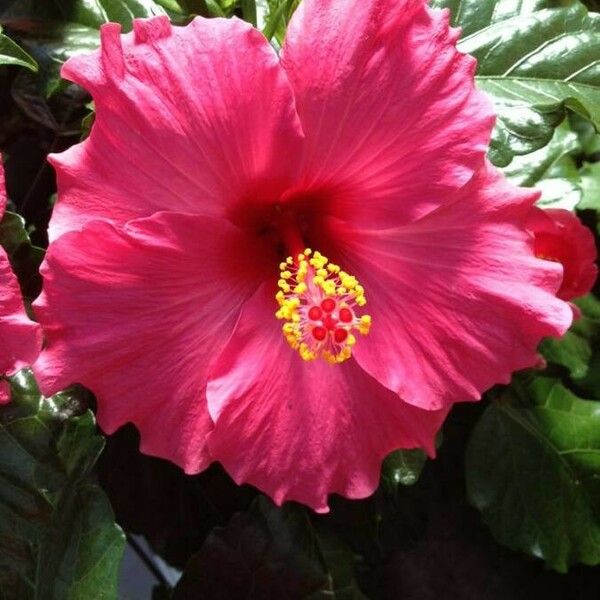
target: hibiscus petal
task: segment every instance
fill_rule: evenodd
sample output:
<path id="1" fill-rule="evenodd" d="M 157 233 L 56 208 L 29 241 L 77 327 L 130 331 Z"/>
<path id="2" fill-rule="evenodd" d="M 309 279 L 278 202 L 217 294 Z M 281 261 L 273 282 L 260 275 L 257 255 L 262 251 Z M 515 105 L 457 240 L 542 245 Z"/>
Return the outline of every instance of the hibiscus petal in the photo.
<path id="1" fill-rule="evenodd" d="M 327 251 L 358 278 L 365 288 L 373 324 L 369 336 L 360 340 L 355 348 L 355 358 L 373 377 L 411 403 L 422 408 L 437 409 L 458 401 L 479 399 L 482 392 L 497 383 L 507 383 L 513 371 L 535 365 L 538 360 L 535 348 L 544 336 L 562 336 L 573 319 L 568 304 L 554 297 L 563 276 L 560 265 L 534 258 L 532 239 L 525 230 L 525 222 L 538 192 L 513 187 L 489 164 L 477 174 L 472 181 L 455 195 L 453 201 L 412 224 L 387 230 L 361 231 L 336 223 L 336 237 L 344 239 L 338 246 Z"/>
<path id="2" fill-rule="evenodd" d="M 31 321 L 26 313 L 18 281 L 12 270 L 9 260 L 4 250 L 0 246 L 0 375 L 12 375 L 17 371 L 30 365 L 36 358 L 41 345 L 41 333 L 38 324 Z"/>
<path id="3" fill-rule="evenodd" d="M 162 210 L 176 210 L 195 214 L 220 215 L 231 205 L 248 199 L 262 201 L 278 197 L 289 184 L 298 167 L 296 158 L 300 150 L 301 132 L 289 83 L 273 49 L 259 32 L 238 19 L 196 19 L 185 27 L 172 27 L 166 17 L 135 21 L 133 33 L 121 36 L 119 24 L 103 25 L 101 51 L 69 59 L 61 74 L 89 90 L 95 99 L 96 119 L 89 139 L 50 159 L 57 169 L 59 199 L 50 224 L 50 239 L 77 227 L 94 216 L 109 217 L 118 223 Z"/>
<path id="4" fill-rule="evenodd" d="M 408 405 L 369 376 L 352 360 L 340 365 L 329 365 L 323 361 L 305 362 L 284 341 L 280 324 L 273 316 L 275 304 L 270 288 L 265 285 L 244 307 L 234 334 L 212 369 L 207 391 L 209 407 L 215 426 L 209 437 L 209 448 L 214 459 L 220 461 L 237 483 L 248 482 L 270 495 L 278 505 L 287 500 L 295 500 L 309 505 L 319 512 L 327 512 L 327 494 L 338 493 L 351 498 L 362 498 L 372 494 L 378 484 L 382 459 L 391 451 L 398 448 L 424 447 L 434 455 L 434 437 L 448 411 L 424 411 Z"/>
<path id="5" fill-rule="evenodd" d="M 494 120 L 492 106 L 485 96 L 474 88 L 475 59 L 458 53 L 454 45 L 460 32 L 448 26 L 448 12 L 432 10 L 421 0 L 303 0 L 291 21 L 282 55 L 282 63 L 290 78 L 306 139 L 304 187 L 318 191 L 323 189 L 336 199 L 330 209 L 338 215 L 384 227 L 393 219 L 395 223 L 408 221 L 416 215 L 421 215 L 444 201 L 448 191 L 466 183 L 483 161 Z"/>
<path id="6" fill-rule="evenodd" d="M 6 252 L 0 246 L 0 376 L 13 374 L 20 369 L 30 365 L 36 358 L 41 345 L 41 333 L 38 324 L 31 321 L 26 313 L 19 284 L 17 279 L 13 272 Z M 0 221 L 3 217 L 7 202 L 3 164 L 0 161 Z M 5 382 L 0 381 L 0 405 L 9 401 L 8 386 Z"/>
<path id="7" fill-rule="evenodd" d="M 135 220 L 122 227 L 106 222 L 90 222 L 80 232 L 66 233 L 51 245 L 43 267 L 44 291 L 34 306 L 47 336 L 47 346 L 34 368 L 43 392 L 48 395 L 77 381 L 97 395 L 99 424 L 108 434 L 127 422 L 133 422 L 140 431 L 142 452 L 170 459 L 189 472 L 196 472 L 210 463 L 205 446 L 205 436 L 211 425 L 206 407 L 205 388 L 209 364 L 227 341 L 236 322 L 241 304 L 256 290 L 265 249 L 225 220 L 195 215 L 158 213 L 152 217 Z"/>

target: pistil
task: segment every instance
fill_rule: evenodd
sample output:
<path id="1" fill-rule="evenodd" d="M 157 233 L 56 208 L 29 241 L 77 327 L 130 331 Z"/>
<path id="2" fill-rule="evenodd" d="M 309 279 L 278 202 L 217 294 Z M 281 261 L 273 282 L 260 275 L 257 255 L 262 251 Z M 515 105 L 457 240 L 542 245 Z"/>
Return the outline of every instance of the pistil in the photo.
<path id="1" fill-rule="evenodd" d="M 308 248 L 288 258 L 280 264 L 279 290 L 276 296 L 280 307 L 275 316 L 285 322 L 282 327 L 284 336 L 292 348 L 298 351 L 303 360 L 310 361 L 321 358 L 331 364 L 341 363 L 350 358 L 356 339 L 355 334 L 368 335 L 371 323 L 371 316 L 364 314 L 360 316 L 356 313 L 366 304 L 365 291 L 356 278 L 342 270 L 319 252 Z"/>

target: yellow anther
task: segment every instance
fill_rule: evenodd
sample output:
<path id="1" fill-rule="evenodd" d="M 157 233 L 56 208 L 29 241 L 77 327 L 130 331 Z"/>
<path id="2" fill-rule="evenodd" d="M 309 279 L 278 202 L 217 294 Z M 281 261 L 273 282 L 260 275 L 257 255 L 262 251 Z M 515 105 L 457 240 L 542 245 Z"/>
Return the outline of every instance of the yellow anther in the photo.
<path id="1" fill-rule="evenodd" d="M 352 352 L 350 347 L 346 347 L 342 349 L 342 351 L 337 356 L 337 362 L 343 362 L 351 357 Z"/>
<path id="2" fill-rule="evenodd" d="M 294 293 L 298 294 L 302 294 L 306 292 L 307 291 L 307 287 L 306 283 L 302 282 L 297 284 L 294 289 Z"/>
<path id="3" fill-rule="evenodd" d="M 322 269 L 328 262 L 328 258 L 322 255 L 317 251 L 313 255 L 309 262 L 316 269 Z"/>
<path id="4" fill-rule="evenodd" d="M 358 284 L 358 282 L 355 277 L 347 275 L 343 276 L 340 273 L 340 278 L 344 287 L 350 290 L 356 288 Z"/>
<path id="5" fill-rule="evenodd" d="M 336 364 L 337 361 L 335 356 L 330 352 L 325 350 L 322 354 L 322 356 L 327 363 L 332 364 Z"/>
<path id="6" fill-rule="evenodd" d="M 371 316 L 369 315 L 363 315 L 360 319 L 358 328 L 360 333 L 363 335 L 367 335 L 369 333 L 371 325 Z"/>
<path id="7" fill-rule="evenodd" d="M 331 280 L 328 280 L 324 282 L 321 286 L 326 295 L 331 296 L 335 295 L 335 282 Z"/>

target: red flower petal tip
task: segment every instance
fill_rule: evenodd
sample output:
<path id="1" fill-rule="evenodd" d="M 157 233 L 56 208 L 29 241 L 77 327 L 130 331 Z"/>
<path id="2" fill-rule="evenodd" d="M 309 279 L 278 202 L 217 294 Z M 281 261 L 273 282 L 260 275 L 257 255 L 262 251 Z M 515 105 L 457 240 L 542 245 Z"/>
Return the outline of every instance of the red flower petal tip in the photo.
<path id="1" fill-rule="evenodd" d="M 557 296 L 565 301 L 569 301 L 589 293 L 594 285 L 598 274 L 598 269 L 595 263 L 597 256 L 597 251 L 593 234 L 579 219 L 575 213 L 562 209 L 544 209 L 534 208 L 532 212 L 527 225 L 534 237 L 534 250 L 537 257 L 559 263 L 563 268 L 563 277 Z"/>

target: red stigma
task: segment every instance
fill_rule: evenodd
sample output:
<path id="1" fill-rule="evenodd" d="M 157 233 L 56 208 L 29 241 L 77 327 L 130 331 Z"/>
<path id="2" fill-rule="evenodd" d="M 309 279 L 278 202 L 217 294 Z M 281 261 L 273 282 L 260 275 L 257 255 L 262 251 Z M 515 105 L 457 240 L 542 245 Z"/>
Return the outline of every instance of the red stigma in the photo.
<path id="1" fill-rule="evenodd" d="M 322 309 L 317 306 L 312 306 L 309 311 L 308 313 L 309 319 L 316 321 L 321 319 L 322 315 Z"/>
<path id="2" fill-rule="evenodd" d="M 333 330 L 335 327 L 337 322 L 336 321 L 332 316 L 328 314 L 323 318 L 322 322 L 324 327 L 329 330 Z"/>
<path id="3" fill-rule="evenodd" d="M 342 343 L 347 339 L 348 335 L 348 334 L 347 330 L 339 328 L 336 328 L 334 332 L 334 339 L 336 343 Z"/>
<path id="4" fill-rule="evenodd" d="M 339 318 L 341 322 L 347 323 L 351 322 L 353 320 L 354 316 L 351 310 L 345 307 L 344 307 L 339 310 Z"/>
<path id="5" fill-rule="evenodd" d="M 329 298 L 325 298 L 321 303 L 321 307 L 325 312 L 330 313 L 334 310 L 336 306 L 336 302 L 333 299 Z"/>
<path id="6" fill-rule="evenodd" d="M 327 332 L 325 328 L 321 327 L 317 327 L 313 328 L 312 333 L 313 337 L 318 341 L 323 341 L 327 335 Z"/>

